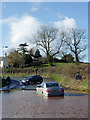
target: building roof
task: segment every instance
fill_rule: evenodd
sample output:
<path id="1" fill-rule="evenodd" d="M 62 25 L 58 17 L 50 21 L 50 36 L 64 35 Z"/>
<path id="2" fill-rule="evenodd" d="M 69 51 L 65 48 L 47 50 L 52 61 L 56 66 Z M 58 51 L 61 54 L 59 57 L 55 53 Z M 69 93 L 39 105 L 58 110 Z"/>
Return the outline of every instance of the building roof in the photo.
<path id="1" fill-rule="evenodd" d="M 5 57 L 0 57 L 0 61 L 7 60 L 7 58 Z"/>

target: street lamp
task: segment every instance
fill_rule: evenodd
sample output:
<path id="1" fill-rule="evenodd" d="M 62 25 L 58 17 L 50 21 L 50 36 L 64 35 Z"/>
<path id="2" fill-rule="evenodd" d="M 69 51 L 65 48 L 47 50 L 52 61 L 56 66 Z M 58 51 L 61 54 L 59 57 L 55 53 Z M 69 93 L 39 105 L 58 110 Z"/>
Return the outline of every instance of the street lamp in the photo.
<path id="1" fill-rule="evenodd" d="M 4 78 L 4 49 L 9 47 L 7 46 L 3 46 L 3 72 L 2 70 L 3 74 L 3 80 Z"/>

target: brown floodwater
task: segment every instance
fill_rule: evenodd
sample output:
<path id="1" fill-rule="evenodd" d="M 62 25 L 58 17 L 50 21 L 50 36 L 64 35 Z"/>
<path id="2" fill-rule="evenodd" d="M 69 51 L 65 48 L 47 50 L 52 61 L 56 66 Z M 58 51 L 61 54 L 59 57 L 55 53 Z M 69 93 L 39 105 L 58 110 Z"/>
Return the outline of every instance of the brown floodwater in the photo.
<path id="1" fill-rule="evenodd" d="M 88 95 L 71 95 L 67 94 L 63 97 L 45 97 L 41 95 L 37 95 L 36 92 L 37 91 L 20 90 L 16 91 L 6 92 L 2 93 L 2 117 L 5 118 L 88 118 Z"/>

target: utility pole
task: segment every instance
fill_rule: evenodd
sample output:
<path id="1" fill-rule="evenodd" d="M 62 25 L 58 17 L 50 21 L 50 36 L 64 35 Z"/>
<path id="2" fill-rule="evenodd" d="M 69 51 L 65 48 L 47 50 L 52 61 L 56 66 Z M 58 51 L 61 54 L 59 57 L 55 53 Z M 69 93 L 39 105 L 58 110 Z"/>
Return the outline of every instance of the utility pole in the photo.
<path id="1" fill-rule="evenodd" d="M 4 78 L 4 49 L 9 47 L 7 46 L 3 46 L 3 72 L 2 70 L 3 76 L 3 80 Z"/>

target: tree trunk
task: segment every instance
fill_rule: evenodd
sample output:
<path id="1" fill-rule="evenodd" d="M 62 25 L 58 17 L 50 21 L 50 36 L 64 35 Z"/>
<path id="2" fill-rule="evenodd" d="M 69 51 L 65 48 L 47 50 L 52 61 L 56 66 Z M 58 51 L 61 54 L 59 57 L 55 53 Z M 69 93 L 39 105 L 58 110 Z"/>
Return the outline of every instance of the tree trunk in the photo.
<path id="1" fill-rule="evenodd" d="M 75 53 L 75 62 L 78 63 L 79 63 L 79 60 L 78 55 L 79 54 Z"/>
<path id="2" fill-rule="evenodd" d="M 54 65 L 52 64 L 52 60 L 51 55 L 47 53 L 47 62 L 49 65 L 50 66 Z"/>

